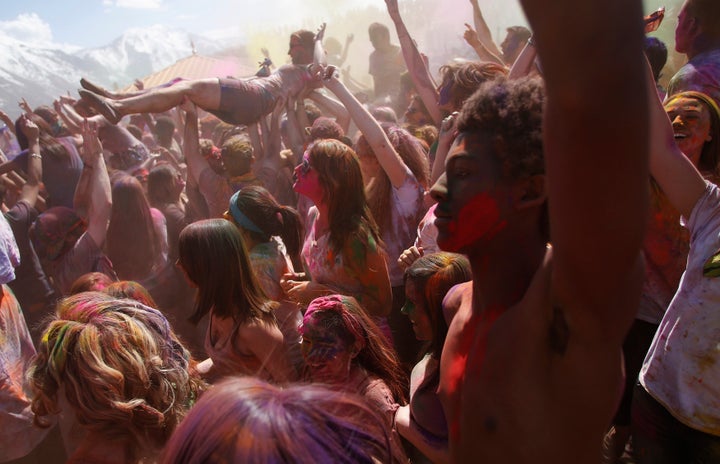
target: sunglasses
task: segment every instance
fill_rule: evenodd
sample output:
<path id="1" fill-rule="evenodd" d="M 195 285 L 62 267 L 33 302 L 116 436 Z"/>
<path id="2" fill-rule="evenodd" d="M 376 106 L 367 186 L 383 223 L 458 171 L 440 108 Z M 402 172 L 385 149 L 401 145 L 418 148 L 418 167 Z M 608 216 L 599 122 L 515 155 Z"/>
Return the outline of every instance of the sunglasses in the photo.
<path id="1" fill-rule="evenodd" d="M 303 158 L 303 159 L 300 165 L 300 173 L 303 175 L 307 175 L 307 174 L 312 168 L 307 158 Z"/>

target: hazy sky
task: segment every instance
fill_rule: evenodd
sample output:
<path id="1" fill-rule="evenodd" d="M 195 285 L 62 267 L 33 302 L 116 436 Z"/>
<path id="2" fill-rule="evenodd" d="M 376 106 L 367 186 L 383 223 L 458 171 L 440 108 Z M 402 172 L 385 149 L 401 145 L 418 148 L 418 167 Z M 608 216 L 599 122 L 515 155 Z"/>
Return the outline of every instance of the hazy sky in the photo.
<path id="1" fill-rule="evenodd" d="M 88 47 L 105 45 L 131 27 L 145 27 L 158 24 L 180 27 L 190 32 L 216 38 L 220 36 L 241 34 L 244 28 L 261 26 L 265 24 L 285 24 L 292 25 L 304 17 L 321 18 L 343 11 L 370 5 L 385 10 L 384 0 L 61 0 L 24 0 L 4 3 L 0 15 L 0 33 L 38 43 L 46 42 Z M 481 0 L 480 4 L 490 17 L 502 16 L 502 24 L 497 24 L 498 28 L 525 22 L 516 0 Z M 471 10 L 468 0 L 436 0 L 444 17 L 455 15 L 459 25 L 471 19 Z"/>
<path id="2" fill-rule="evenodd" d="M 157 24 L 179 27 L 190 32 L 214 38 L 240 35 L 249 28 L 257 28 L 269 24 L 293 25 L 308 17 L 323 19 L 343 11 L 371 5 L 385 11 L 384 0 L 23 0 L 11 2 L 4 0 L 0 15 L 0 39 L 3 34 L 33 42 L 59 43 L 84 47 L 104 46 L 131 27 L 146 27 Z M 526 23 L 517 0 L 479 0 L 493 32 L 499 35 L 507 26 Z M 468 0 L 437 0 L 438 13 L 428 22 L 428 27 L 451 24 L 461 32 L 462 24 L 471 20 L 471 8 Z M 667 4 L 669 14 L 667 19 L 674 20 L 676 13 L 674 8 L 682 0 L 645 0 L 647 11 Z"/>

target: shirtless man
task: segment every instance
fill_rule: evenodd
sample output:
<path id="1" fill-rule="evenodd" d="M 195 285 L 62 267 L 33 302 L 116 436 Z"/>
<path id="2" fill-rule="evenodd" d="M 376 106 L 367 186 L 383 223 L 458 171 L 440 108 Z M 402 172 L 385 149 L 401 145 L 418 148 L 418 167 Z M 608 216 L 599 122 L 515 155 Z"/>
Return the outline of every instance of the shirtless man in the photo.
<path id="1" fill-rule="evenodd" d="M 648 172 L 647 91 L 643 73 L 641 3 L 637 0 L 552 1 L 522 0 L 534 31 L 547 80 L 545 114 L 541 133 L 543 91 L 536 80 L 496 81 L 486 83 L 465 105 L 458 119 L 458 136 L 447 160 L 446 171 L 431 192 L 439 202 L 437 209 L 438 244 L 445 250 L 468 254 L 474 278 L 471 298 L 460 298 L 460 307 L 450 326 L 442 356 L 440 392 L 450 428 L 450 449 L 452 462 L 584 463 L 599 462 L 602 436 L 613 415 L 622 390 L 621 345 L 639 302 L 643 271 L 640 251 L 648 205 Z M 552 231 L 552 248 L 547 246 L 548 230 Z"/>
<path id="2" fill-rule="evenodd" d="M 317 34 L 303 30 L 291 34 L 289 54 L 293 64 L 281 66 L 267 77 L 255 77 L 247 79 L 225 78 L 211 78 L 192 80 L 180 80 L 170 85 L 124 94 L 111 94 L 103 89 L 85 80 L 80 81 L 83 86 L 94 90 L 98 93 L 85 89 L 79 91 L 82 98 L 115 125 L 124 115 L 140 113 L 160 113 L 180 105 L 187 98 L 198 107 L 211 113 L 226 122 L 235 125 L 249 125 L 255 123 L 291 98 L 302 96 L 321 85 L 313 76 L 309 69 L 316 55 L 316 43 L 320 44 L 324 34 L 324 24 Z M 327 97 L 317 92 L 312 92 L 308 97 L 320 105 L 324 104 L 336 108 L 337 104 Z"/>

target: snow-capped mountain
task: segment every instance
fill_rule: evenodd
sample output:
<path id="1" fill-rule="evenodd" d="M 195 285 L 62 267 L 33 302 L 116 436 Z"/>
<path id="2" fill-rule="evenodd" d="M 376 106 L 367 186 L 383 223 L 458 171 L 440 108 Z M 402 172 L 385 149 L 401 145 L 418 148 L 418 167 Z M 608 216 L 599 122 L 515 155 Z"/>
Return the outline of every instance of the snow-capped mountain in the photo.
<path id="1" fill-rule="evenodd" d="M 135 79 L 144 77 L 192 54 L 194 48 L 200 55 L 213 56 L 230 47 L 237 48 L 239 43 L 226 40 L 213 40 L 193 35 L 181 30 L 158 25 L 145 29 L 131 29 L 105 47 L 89 49 L 76 49 L 55 45 L 45 45 L 29 44 L 5 37 L 0 42 L 0 107 L 13 118 L 21 114 L 16 102 L 23 96 L 32 107 L 43 104 L 51 104 L 56 97 L 67 92 L 76 97 L 80 78 L 85 77 L 109 88 L 120 88 L 131 84 Z"/>

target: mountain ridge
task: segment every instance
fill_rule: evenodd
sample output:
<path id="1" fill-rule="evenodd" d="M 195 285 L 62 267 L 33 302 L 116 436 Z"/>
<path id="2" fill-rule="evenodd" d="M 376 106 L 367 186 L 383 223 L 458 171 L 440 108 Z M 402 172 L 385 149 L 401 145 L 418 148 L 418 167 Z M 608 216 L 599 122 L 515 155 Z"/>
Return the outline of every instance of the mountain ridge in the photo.
<path id="1" fill-rule="evenodd" d="M 180 29 L 157 25 L 142 29 L 136 28 L 130 29 L 105 46 L 85 49 L 60 45 L 31 44 L 5 37 L 0 42 L 0 107 L 14 119 L 22 113 L 16 103 L 24 97 L 32 108 L 41 105 L 51 105 L 53 100 L 60 95 L 69 93 L 76 98 L 80 78 L 84 77 L 112 89 L 122 88 L 132 83 L 135 79 L 145 77 L 189 56 L 194 52 L 208 56 L 219 56 L 231 48 L 234 57 L 252 66 L 243 45 L 229 39 L 215 40 L 192 34 Z"/>

